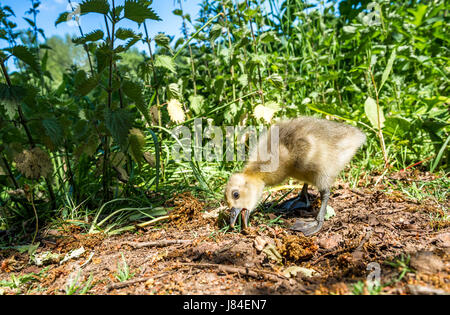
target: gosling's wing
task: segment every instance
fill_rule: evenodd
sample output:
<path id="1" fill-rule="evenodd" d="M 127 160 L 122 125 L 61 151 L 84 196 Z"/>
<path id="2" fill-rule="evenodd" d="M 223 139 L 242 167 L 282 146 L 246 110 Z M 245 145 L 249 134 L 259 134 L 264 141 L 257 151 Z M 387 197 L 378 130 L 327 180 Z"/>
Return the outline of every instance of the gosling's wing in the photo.
<path id="1" fill-rule="evenodd" d="M 303 117 L 280 124 L 280 141 L 285 145 L 289 152 L 289 158 L 293 166 L 301 172 L 326 173 L 333 177 L 337 175 L 351 159 L 357 150 L 365 141 L 365 135 L 358 129 L 352 126 L 322 119 L 318 119 L 310 117 Z"/>

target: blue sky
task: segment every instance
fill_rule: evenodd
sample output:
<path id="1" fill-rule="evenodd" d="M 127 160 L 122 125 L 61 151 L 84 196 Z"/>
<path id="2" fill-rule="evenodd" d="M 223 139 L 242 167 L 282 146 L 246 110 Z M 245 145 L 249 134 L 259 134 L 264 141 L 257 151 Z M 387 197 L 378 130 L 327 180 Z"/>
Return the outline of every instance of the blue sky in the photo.
<path id="1" fill-rule="evenodd" d="M 39 8 L 40 12 L 37 17 L 37 26 L 45 31 L 46 36 L 50 37 L 54 35 L 64 36 L 66 34 L 70 34 L 75 37 L 80 35 L 77 27 L 70 26 L 66 23 L 62 23 L 55 27 L 54 23 L 61 13 L 67 11 L 68 0 L 41 0 L 41 4 Z M 154 0 L 152 6 L 154 10 L 160 17 L 163 21 L 147 21 L 147 27 L 151 36 L 156 35 L 159 31 L 177 37 L 181 36 L 181 18 L 172 14 L 173 9 L 179 8 L 177 1 L 171 0 Z M 0 0 L 0 5 L 7 5 L 11 7 L 15 13 L 16 17 L 11 17 L 11 20 L 17 24 L 19 29 L 24 29 L 29 27 L 27 22 L 22 18 L 25 17 L 32 19 L 32 16 L 26 13 L 31 6 L 31 0 Z M 96 29 L 101 29 L 106 33 L 104 21 L 99 14 L 92 13 L 87 15 L 81 16 L 81 24 L 84 34 Z M 190 14 L 193 22 L 198 16 L 200 0 L 183 0 L 182 4 L 184 12 Z M 120 23 L 121 26 L 136 29 L 136 24 L 125 21 Z M 116 5 L 123 4 L 124 0 L 115 0 Z M 136 45 L 138 49 L 145 49 L 143 44 Z M 72 3 L 79 2 L 83 0 L 73 0 Z M 5 43 L 0 43 L 0 47 L 4 47 Z M 143 32 L 143 28 L 139 31 Z"/>

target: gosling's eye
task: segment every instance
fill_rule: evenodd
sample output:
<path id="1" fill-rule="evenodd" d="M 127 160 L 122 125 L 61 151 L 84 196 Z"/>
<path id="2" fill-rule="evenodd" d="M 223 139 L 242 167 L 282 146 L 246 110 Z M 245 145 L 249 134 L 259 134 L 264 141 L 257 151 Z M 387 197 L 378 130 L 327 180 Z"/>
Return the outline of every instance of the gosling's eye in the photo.
<path id="1" fill-rule="evenodd" d="M 238 199 L 240 196 L 238 191 L 234 191 L 233 190 L 232 195 L 234 199 Z"/>

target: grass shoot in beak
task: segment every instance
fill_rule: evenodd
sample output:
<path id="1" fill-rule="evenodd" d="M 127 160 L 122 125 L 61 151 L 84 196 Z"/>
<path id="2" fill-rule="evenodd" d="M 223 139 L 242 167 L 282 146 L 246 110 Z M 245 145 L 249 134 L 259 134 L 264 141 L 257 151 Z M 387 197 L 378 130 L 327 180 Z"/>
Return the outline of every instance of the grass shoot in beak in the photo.
<path id="1" fill-rule="evenodd" d="M 249 215 L 250 215 L 250 211 L 248 211 L 248 210 L 244 208 L 241 212 L 242 223 L 243 225 L 243 229 L 247 229 L 248 225 Z"/>
<path id="2" fill-rule="evenodd" d="M 230 227 L 233 228 L 238 217 L 242 210 L 241 208 L 231 208 L 230 217 Z"/>

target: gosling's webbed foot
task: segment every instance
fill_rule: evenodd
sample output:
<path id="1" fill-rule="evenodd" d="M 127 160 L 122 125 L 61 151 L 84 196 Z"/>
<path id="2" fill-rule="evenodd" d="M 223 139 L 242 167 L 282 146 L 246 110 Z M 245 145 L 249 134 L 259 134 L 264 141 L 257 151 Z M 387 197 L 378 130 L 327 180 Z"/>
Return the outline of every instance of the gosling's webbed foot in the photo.
<path id="1" fill-rule="evenodd" d="M 309 185 L 305 184 L 304 185 L 301 192 L 298 196 L 287 201 L 283 203 L 284 204 L 280 207 L 282 212 L 293 211 L 300 209 L 303 213 L 305 210 L 310 208 L 310 204 L 307 191 Z M 308 211 L 306 212 L 310 212 L 312 211 Z"/>
<path id="2" fill-rule="evenodd" d="M 310 207 L 310 206 L 309 202 L 305 202 L 301 197 L 297 197 L 287 201 L 280 206 L 282 212 L 294 211 L 298 209 L 305 209 Z"/>
<path id="3" fill-rule="evenodd" d="M 290 228 L 292 230 L 299 231 L 303 233 L 305 236 L 309 236 L 314 234 L 320 231 L 321 227 L 322 229 L 323 222 L 322 222 L 315 220 L 310 221 L 298 219 Z"/>
<path id="4" fill-rule="evenodd" d="M 315 220 L 305 220 L 300 219 L 296 221 L 296 223 L 289 229 L 302 232 L 305 236 L 309 236 L 319 232 L 323 225 L 327 204 L 329 197 L 329 189 L 325 189 L 320 191 L 321 199 L 321 207 L 317 216 Z"/>

